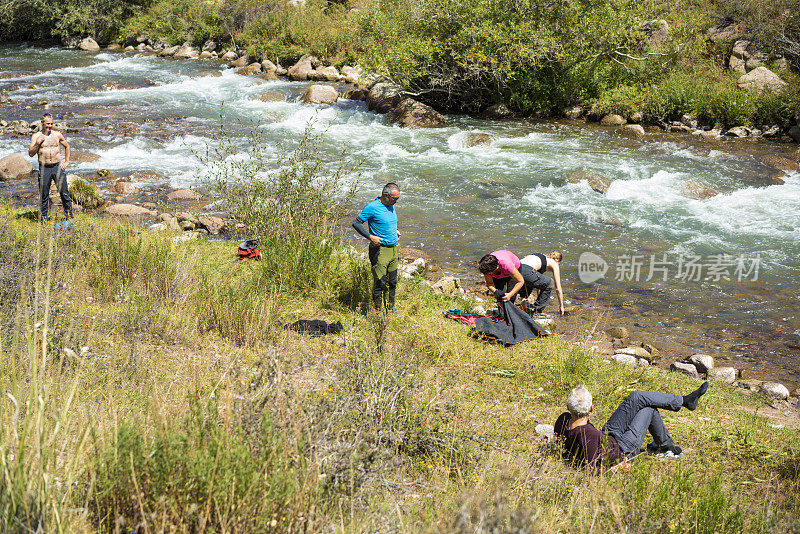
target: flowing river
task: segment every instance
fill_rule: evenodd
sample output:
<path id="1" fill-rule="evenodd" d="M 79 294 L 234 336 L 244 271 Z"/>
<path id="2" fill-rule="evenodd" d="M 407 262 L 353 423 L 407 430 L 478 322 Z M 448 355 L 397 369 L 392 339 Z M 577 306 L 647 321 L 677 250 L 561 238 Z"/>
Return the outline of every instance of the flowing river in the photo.
<path id="1" fill-rule="evenodd" d="M 600 324 L 624 324 L 638 338 L 655 344 L 669 360 L 696 352 L 708 353 L 764 378 L 777 378 L 792 386 L 800 385 L 800 172 L 783 176 L 784 184 L 774 182 L 774 170 L 760 161 L 759 155 L 787 152 L 795 147 L 751 141 L 705 143 L 690 135 L 652 134 L 646 140 L 628 139 L 611 129 L 577 123 L 550 121 L 487 121 L 451 115 L 445 128 L 408 130 L 390 124 L 385 116 L 366 111 L 365 103 L 342 99 L 334 106 L 309 106 L 296 102 L 307 83 L 239 76 L 218 62 L 182 61 L 114 52 L 90 53 L 52 48 L 5 46 L 0 47 L 0 87 L 14 102 L 0 106 L 0 120 L 38 120 L 46 103 L 56 122 L 65 121 L 76 130 L 66 133 L 74 149 L 100 155 L 96 163 L 74 162 L 70 172 L 89 174 L 102 167 L 120 176 L 139 171 L 160 173 L 173 187 L 190 186 L 204 174 L 195 154 L 205 149 L 223 121 L 228 134 L 245 142 L 246 124 L 258 124 L 273 147 L 297 141 L 310 119 L 323 138 L 321 150 L 333 165 L 344 148 L 351 163 L 363 160 L 360 204 L 374 198 L 386 181 L 396 181 L 404 194 L 398 206 L 404 246 L 420 249 L 467 280 L 481 280 L 473 264 L 483 254 L 502 247 L 523 254 L 561 250 L 564 254 L 562 276 L 567 302 L 602 309 Z M 0 135 L 0 156 L 27 150 L 28 138 Z M 600 175 L 611 182 L 605 194 L 594 191 L 585 178 Z M 286 101 L 261 101 L 266 90 L 286 95 Z M 491 144 L 470 146 L 475 134 L 490 134 Z M 589 319 L 571 318 L 576 330 L 594 327 Z"/>

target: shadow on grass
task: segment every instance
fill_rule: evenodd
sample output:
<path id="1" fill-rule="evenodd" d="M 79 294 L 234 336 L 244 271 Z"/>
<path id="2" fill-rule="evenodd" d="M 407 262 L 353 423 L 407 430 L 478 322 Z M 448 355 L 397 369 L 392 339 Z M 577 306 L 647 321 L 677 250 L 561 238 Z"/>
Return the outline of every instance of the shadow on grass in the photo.
<path id="1" fill-rule="evenodd" d="M 19 212 L 15 215 L 15 219 L 20 220 L 24 220 L 32 222 L 38 222 L 38 211 L 34 209 L 30 209 L 23 211 Z"/>

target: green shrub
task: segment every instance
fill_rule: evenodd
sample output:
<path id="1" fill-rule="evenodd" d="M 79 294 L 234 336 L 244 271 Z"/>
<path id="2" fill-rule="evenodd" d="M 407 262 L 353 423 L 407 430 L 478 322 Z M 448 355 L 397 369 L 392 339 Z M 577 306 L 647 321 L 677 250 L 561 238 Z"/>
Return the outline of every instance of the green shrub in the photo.
<path id="1" fill-rule="evenodd" d="M 75 180 L 69 189 L 70 194 L 73 200 L 84 208 L 87 209 L 94 209 L 98 208 L 104 204 L 105 200 L 94 185 L 81 178 Z"/>
<path id="2" fill-rule="evenodd" d="M 214 2 L 199 2 L 192 0 L 156 0 L 142 13 L 127 20 L 117 34 L 120 38 L 130 33 L 148 33 L 151 37 L 160 39 L 169 44 L 178 44 L 188 41 L 198 45 L 210 39 L 218 42 L 232 38 L 229 18 L 224 11 L 226 4 Z"/>
<path id="3" fill-rule="evenodd" d="M 308 516 L 306 495 L 310 487 L 304 458 L 290 455 L 279 432 L 266 415 L 251 423 L 221 420 L 217 404 L 193 399 L 191 412 L 181 421 L 164 421 L 156 435 L 146 435 L 142 425 L 132 422 L 122 422 L 115 434 L 96 444 L 98 452 L 91 469 L 95 482 L 89 505 L 95 525 L 109 532 L 126 524 L 138 531 L 159 528 L 187 531 L 207 530 L 241 532 L 263 531 L 268 526 L 277 531 L 286 531 L 301 527 Z"/>
<path id="4" fill-rule="evenodd" d="M 356 58 L 355 49 L 357 37 L 352 19 L 343 7 L 336 4 L 331 5 L 326 2 L 311 0 L 301 9 L 281 2 L 269 9 L 263 9 L 253 18 L 241 35 L 242 42 L 254 57 L 292 61 L 307 53 L 314 54 L 324 61 L 337 65 Z"/>
<path id="5" fill-rule="evenodd" d="M 4 21 L 0 29 L 0 41 L 15 39 L 39 39 L 91 35 L 102 42 L 113 39 L 119 30 L 120 25 L 138 11 L 146 0 L 66 0 L 59 2 L 52 2 L 45 0 L 8 0 L 0 4 L 0 20 Z"/>

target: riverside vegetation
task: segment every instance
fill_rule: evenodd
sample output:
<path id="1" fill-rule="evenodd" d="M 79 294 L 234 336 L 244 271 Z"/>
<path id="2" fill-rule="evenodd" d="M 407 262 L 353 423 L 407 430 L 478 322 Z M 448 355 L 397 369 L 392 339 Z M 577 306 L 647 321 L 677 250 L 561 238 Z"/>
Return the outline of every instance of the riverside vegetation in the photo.
<path id="1" fill-rule="evenodd" d="M 323 1 L 243 0 L 199 3 L 186 0 L 106 0 L 101 3 L 75 0 L 56 4 L 5 0 L 0 9 L 8 23 L 0 38 L 71 37 L 90 34 L 103 41 L 122 41 L 130 34 L 146 33 L 152 40 L 174 45 L 187 41 L 200 45 L 210 40 L 230 48 L 246 49 L 253 57 L 291 62 L 307 52 L 335 65 L 357 62 L 367 71 L 379 73 L 408 88 L 417 99 L 443 111 L 481 113 L 493 104 L 504 104 L 522 115 L 558 116 L 569 106 L 581 105 L 592 117 L 615 113 L 653 123 L 675 121 L 686 115 L 706 125 L 793 128 L 800 112 L 800 12 L 796 0 L 740 2 L 733 0 L 681 0 L 677 2 L 614 0 L 600 4 L 575 0 L 554 3 L 545 0 L 499 1 L 433 0 L 359 0 Z M 747 38 L 762 62 L 777 72 L 788 85 L 780 94 L 744 92 L 737 87 L 738 76 L 728 65 L 734 41 Z M 708 29 L 719 29 L 709 38 Z"/>
<path id="2" fill-rule="evenodd" d="M 400 282 L 397 313 L 384 320 L 363 312 L 361 303 L 369 301 L 370 277 L 367 261 L 337 235 L 337 213 L 347 200 L 348 171 L 320 181 L 312 136 L 305 136 L 278 171 L 241 176 L 235 167 L 217 166 L 209 184 L 242 225 L 258 233 L 265 262 L 240 262 L 234 255 L 236 240 L 175 242 L 169 232 L 153 232 L 79 213 L 73 231 L 61 232 L 35 222 L 35 212 L 0 204 L 0 352 L 2 433 L 0 437 L 0 524 L 3 531 L 354 532 L 536 532 L 541 531 L 782 532 L 800 529 L 800 435 L 792 418 L 780 425 L 765 416 L 770 400 L 714 382 L 697 411 L 664 414 L 671 432 L 687 453 L 680 463 L 642 456 L 630 470 L 593 476 L 563 464 L 556 448 L 539 438 L 535 425 L 552 422 L 564 409 L 566 393 L 579 382 L 591 388 L 597 398 L 595 421 L 603 421 L 630 390 L 641 389 L 681 393 L 696 388 L 696 380 L 656 369 L 619 366 L 557 336 L 506 348 L 472 339 L 463 325 L 442 318 L 443 309 L 469 309 L 474 301 L 436 295 L 418 278 Z M 307 339 L 280 326 L 301 317 L 343 321 L 344 333 Z M 277 183 L 292 192 L 278 204 Z M 208 155 L 210 166 L 226 153 Z M 304 224 L 288 224 L 302 212 Z M 245 189 L 246 178 L 259 182 Z"/>

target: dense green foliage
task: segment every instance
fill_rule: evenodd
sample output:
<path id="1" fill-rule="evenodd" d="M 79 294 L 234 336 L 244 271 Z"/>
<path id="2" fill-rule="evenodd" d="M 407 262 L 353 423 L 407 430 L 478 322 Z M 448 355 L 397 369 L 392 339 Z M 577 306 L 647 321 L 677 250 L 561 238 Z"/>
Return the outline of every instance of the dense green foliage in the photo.
<path id="1" fill-rule="evenodd" d="M 47 0 L 0 0 L 0 7 L 0 40 L 43 39 L 91 35 L 101 41 L 107 41 L 116 38 L 120 23 L 137 14 L 145 4 L 147 0 L 65 0 L 56 2 Z"/>
<path id="2" fill-rule="evenodd" d="M 306 52 L 336 65 L 355 62 L 405 86 L 421 100 L 445 111 L 480 113 L 493 103 L 502 103 L 523 114 L 559 115 L 565 107 L 578 104 L 595 111 L 641 112 L 655 120 L 672 120 L 686 113 L 707 124 L 788 125 L 800 108 L 800 81 L 787 70 L 778 72 L 791 87 L 779 98 L 773 95 L 742 96 L 726 66 L 735 39 L 746 36 L 768 55 L 773 69 L 780 70 L 774 61 L 782 56 L 800 70 L 800 7 L 797 0 L 679 0 L 675 3 L 658 0 L 610 0 L 600 3 L 582 0 L 401 0 L 333 2 L 325 0 L 307 0 L 302 7 L 284 0 L 239 0 L 215 2 L 184 0 L 71 0 L 53 4 L 38 0 L 1 0 L 0 14 L 12 22 L 0 30 L 0 39 L 93 34 L 103 41 L 142 32 L 169 45 L 190 41 L 198 46 L 209 39 L 247 50 L 256 58 L 265 58 L 288 65 Z M 709 40 L 706 30 L 719 25 L 739 28 L 726 40 Z M 653 39 L 643 21 L 665 19 L 670 31 Z"/>

